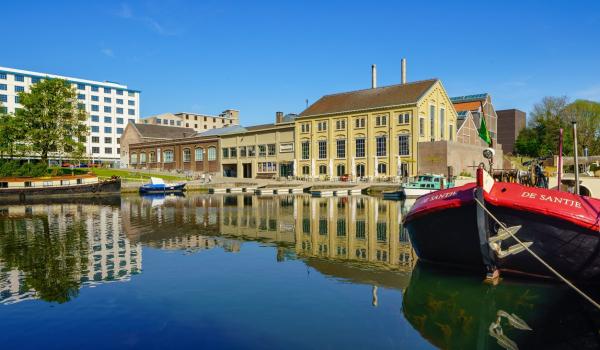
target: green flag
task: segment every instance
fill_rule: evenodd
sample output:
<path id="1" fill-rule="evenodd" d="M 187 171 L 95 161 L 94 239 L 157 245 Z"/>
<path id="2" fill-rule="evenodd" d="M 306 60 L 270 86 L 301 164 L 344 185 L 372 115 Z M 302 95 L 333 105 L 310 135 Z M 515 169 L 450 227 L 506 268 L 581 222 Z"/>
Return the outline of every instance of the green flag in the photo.
<path id="1" fill-rule="evenodd" d="M 483 140 L 490 146 L 492 145 L 492 141 L 488 130 L 486 126 L 485 118 L 482 114 L 481 118 L 481 123 L 479 128 L 478 131 L 480 138 Z"/>

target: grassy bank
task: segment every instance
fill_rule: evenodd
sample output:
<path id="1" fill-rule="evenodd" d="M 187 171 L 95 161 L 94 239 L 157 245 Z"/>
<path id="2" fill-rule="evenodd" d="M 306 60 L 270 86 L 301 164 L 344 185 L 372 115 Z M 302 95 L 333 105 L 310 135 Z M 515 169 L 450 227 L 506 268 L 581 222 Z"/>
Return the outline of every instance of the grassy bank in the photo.
<path id="1" fill-rule="evenodd" d="M 83 170 L 91 171 L 97 175 L 101 178 L 109 178 L 113 176 L 119 176 L 124 181 L 146 182 L 149 181 L 150 177 L 154 177 L 161 178 L 166 181 L 180 181 L 185 178 L 182 174 L 181 176 L 173 175 L 164 175 L 147 173 L 139 172 L 134 172 L 127 170 L 107 168 L 90 168 Z"/>

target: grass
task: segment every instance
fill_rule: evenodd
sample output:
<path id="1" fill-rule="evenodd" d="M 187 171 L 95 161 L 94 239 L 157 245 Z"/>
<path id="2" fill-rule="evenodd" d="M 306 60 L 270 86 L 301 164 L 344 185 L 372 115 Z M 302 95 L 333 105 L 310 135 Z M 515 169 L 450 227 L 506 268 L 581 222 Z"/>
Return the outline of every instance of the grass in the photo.
<path id="1" fill-rule="evenodd" d="M 162 178 L 164 180 L 169 181 L 173 181 L 185 179 L 185 176 L 171 175 L 164 175 L 147 173 L 139 172 L 134 172 L 127 170 L 107 168 L 91 168 L 83 170 L 91 171 L 97 175 L 101 178 L 109 178 L 113 176 L 117 176 L 121 177 L 125 181 L 136 181 L 140 182 L 147 181 L 152 177 Z"/>

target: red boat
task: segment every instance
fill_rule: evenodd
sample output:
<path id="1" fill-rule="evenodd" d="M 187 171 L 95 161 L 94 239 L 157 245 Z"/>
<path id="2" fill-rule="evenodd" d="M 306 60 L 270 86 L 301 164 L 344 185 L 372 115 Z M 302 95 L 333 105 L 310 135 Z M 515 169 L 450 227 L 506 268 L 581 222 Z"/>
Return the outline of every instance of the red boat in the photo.
<path id="1" fill-rule="evenodd" d="M 493 274 L 497 270 L 543 277 L 555 276 L 520 244 L 514 239 L 513 234 L 532 251 L 565 277 L 575 280 L 600 284 L 600 200 L 561 191 L 526 186 L 514 183 L 495 182 L 485 170 L 480 168 L 477 173 L 477 182 L 458 187 L 437 191 L 419 198 L 406 216 L 404 223 L 419 258 L 425 261 L 484 271 Z M 504 224 L 508 231 L 490 217 L 486 210 Z"/>

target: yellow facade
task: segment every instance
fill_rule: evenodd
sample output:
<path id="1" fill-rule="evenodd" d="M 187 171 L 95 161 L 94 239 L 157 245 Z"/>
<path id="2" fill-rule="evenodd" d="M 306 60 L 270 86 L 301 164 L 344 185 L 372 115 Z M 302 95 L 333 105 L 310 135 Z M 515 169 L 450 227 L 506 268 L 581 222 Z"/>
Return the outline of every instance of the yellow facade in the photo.
<path id="1" fill-rule="evenodd" d="M 297 176 L 335 177 L 346 175 L 357 177 L 386 177 L 402 175 L 413 176 L 417 174 L 417 142 L 424 142 L 455 139 L 457 114 L 441 82 L 438 80 L 416 101 L 402 105 L 380 106 L 363 110 L 342 111 L 325 115 L 300 116 L 296 121 L 295 133 L 297 169 Z M 338 149 L 342 148 L 341 144 L 345 144 L 345 152 L 338 153 Z M 364 155 L 359 151 L 364 141 Z M 433 124 L 431 120 L 431 111 L 433 111 Z M 323 144 L 327 146 L 323 153 Z M 403 166 L 399 167 L 399 159 Z"/>

